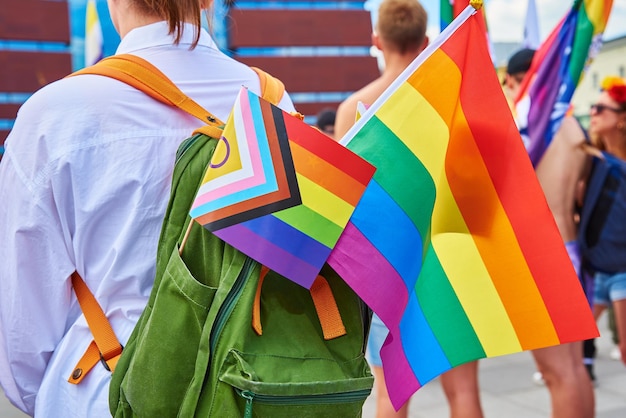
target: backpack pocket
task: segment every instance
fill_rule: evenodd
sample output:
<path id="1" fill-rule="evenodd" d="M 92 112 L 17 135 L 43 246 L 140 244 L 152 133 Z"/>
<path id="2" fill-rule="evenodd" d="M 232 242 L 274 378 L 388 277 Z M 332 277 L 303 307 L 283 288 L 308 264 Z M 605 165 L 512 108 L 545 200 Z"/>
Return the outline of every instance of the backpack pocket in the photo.
<path id="1" fill-rule="evenodd" d="M 188 269 L 175 248 L 171 255 L 157 289 L 152 290 L 157 293 L 153 304 L 147 306 L 144 314 L 146 318 L 142 331 L 135 340 L 135 351 L 142 354 L 133 357 L 122 383 L 122 389 L 125 400 L 134 411 L 141 411 L 144 416 L 175 416 L 189 384 L 194 375 L 194 370 L 204 325 L 217 289 L 203 284 L 196 280 Z"/>
<path id="2" fill-rule="evenodd" d="M 364 400 L 370 395 L 373 381 L 365 359 L 361 356 L 341 364 L 331 359 L 317 358 L 291 358 L 280 356 L 246 354 L 230 349 L 220 375 L 220 381 L 232 387 L 237 397 L 237 405 L 245 418 L 264 417 L 361 417 Z M 326 380 L 317 380 L 316 376 L 322 377 Z"/>

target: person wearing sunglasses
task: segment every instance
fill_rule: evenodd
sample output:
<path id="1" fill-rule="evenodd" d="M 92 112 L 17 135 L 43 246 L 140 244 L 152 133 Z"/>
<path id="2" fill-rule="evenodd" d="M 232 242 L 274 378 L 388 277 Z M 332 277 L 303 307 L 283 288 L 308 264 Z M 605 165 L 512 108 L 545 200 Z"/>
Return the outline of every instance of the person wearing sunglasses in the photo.
<path id="1" fill-rule="evenodd" d="M 626 366 L 626 79 L 612 76 L 604 79 L 602 83 L 602 89 L 596 103 L 591 106 L 589 132 L 592 145 L 585 148 L 594 157 L 590 175 L 588 179 L 580 217 L 579 243 L 585 267 L 594 276 L 593 309 L 596 321 L 608 307 L 613 306 L 618 343 L 622 361 Z M 589 363 L 592 368 L 592 358 Z M 592 348 L 591 355 L 595 354 Z"/>

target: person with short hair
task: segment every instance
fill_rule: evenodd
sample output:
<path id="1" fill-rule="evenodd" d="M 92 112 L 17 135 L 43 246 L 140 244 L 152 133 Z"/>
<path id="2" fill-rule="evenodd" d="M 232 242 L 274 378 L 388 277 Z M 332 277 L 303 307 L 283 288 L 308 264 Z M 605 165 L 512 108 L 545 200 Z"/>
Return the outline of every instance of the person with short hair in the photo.
<path id="1" fill-rule="evenodd" d="M 385 66 L 381 76 L 351 95 L 338 106 L 335 125 L 335 136 L 339 141 L 355 122 L 358 102 L 368 106 L 373 103 L 428 44 L 428 39 L 426 35 L 427 23 L 427 13 L 421 4 L 416 0 L 383 0 L 379 7 L 377 20 L 372 36 L 372 44 L 383 53 Z"/>
<path id="2" fill-rule="evenodd" d="M 82 276 L 107 316 L 119 341 L 124 346 L 147 302 L 155 275 L 157 244 L 170 193 L 170 185 L 178 147 L 201 123 L 195 118 L 158 101 L 118 80 L 96 75 L 76 75 L 49 84 L 30 97 L 20 109 L 0 164 L 0 239 L 0 382 L 9 401 L 27 414 L 42 417 L 110 417 L 108 401 L 111 372 L 98 362 L 78 386 L 67 381 L 93 338 L 73 292 L 70 277 L 76 271 Z M 201 23 L 201 14 L 214 0 L 108 0 L 111 19 L 122 40 L 116 54 L 135 54 L 157 67 L 187 95 L 221 120 L 226 120 L 243 85 L 260 96 L 261 84 L 254 70 L 222 53 Z M 279 105 L 287 111 L 294 111 L 290 97 L 285 93 Z"/>

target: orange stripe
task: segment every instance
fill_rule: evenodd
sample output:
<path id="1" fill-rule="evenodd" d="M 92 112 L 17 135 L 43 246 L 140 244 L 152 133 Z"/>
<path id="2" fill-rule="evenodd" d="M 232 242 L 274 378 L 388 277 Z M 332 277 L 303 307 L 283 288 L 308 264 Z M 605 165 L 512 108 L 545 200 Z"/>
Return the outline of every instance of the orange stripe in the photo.
<path id="1" fill-rule="evenodd" d="M 290 141 L 290 146 L 297 172 L 355 207 L 366 187 L 345 172 L 341 170 L 294 142 Z"/>

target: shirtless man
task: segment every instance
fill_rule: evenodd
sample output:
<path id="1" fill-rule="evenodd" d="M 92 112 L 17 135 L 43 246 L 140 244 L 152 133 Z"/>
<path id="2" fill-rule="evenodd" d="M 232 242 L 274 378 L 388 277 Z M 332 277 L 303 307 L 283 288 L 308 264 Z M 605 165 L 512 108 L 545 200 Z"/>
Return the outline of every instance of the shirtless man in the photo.
<path id="1" fill-rule="evenodd" d="M 381 3 L 378 14 L 378 20 L 372 38 L 372 44 L 383 53 L 385 66 L 381 76 L 353 94 L 340 104 L 337 111 L 335 122 L 335 138 L 339 141 L 355 122 L 356 116 L 357 103 L 361 102 L 367 105 L 371 105 L 397 77 L 417 56 L 428 44 L 428 39 L 426 35 L 427 21 L 427 16 L 426 12 L 417 0 L 386 0 Z"/>
<path id="2" fill-rule="evenodd" d="M 585 177 L 588 167 L 588 157 L 580 145 L 585 142 L 585 133 L 573 117 L 566 117 L 535 169 L 537 176 L 575 269 L 579 274 L 580 262 L 576 240 L 577 228 L 575 218 L 575 204 L 580 184 Z M 532 351 L 535 361 L 550 392 L 552 408 L 552 418 L 590 418 L 594 416 L 594 396 L 592 383 L 584 366 L 582 356 L 582 341 L 539 349 Z M 510 98 L 516 97 L 519 90 L 521 81 L 530 66 L 534 51 L 530 50 L 521 50 L 514 54 L 510 59 L 505 80 L 505 87 Z"/>

